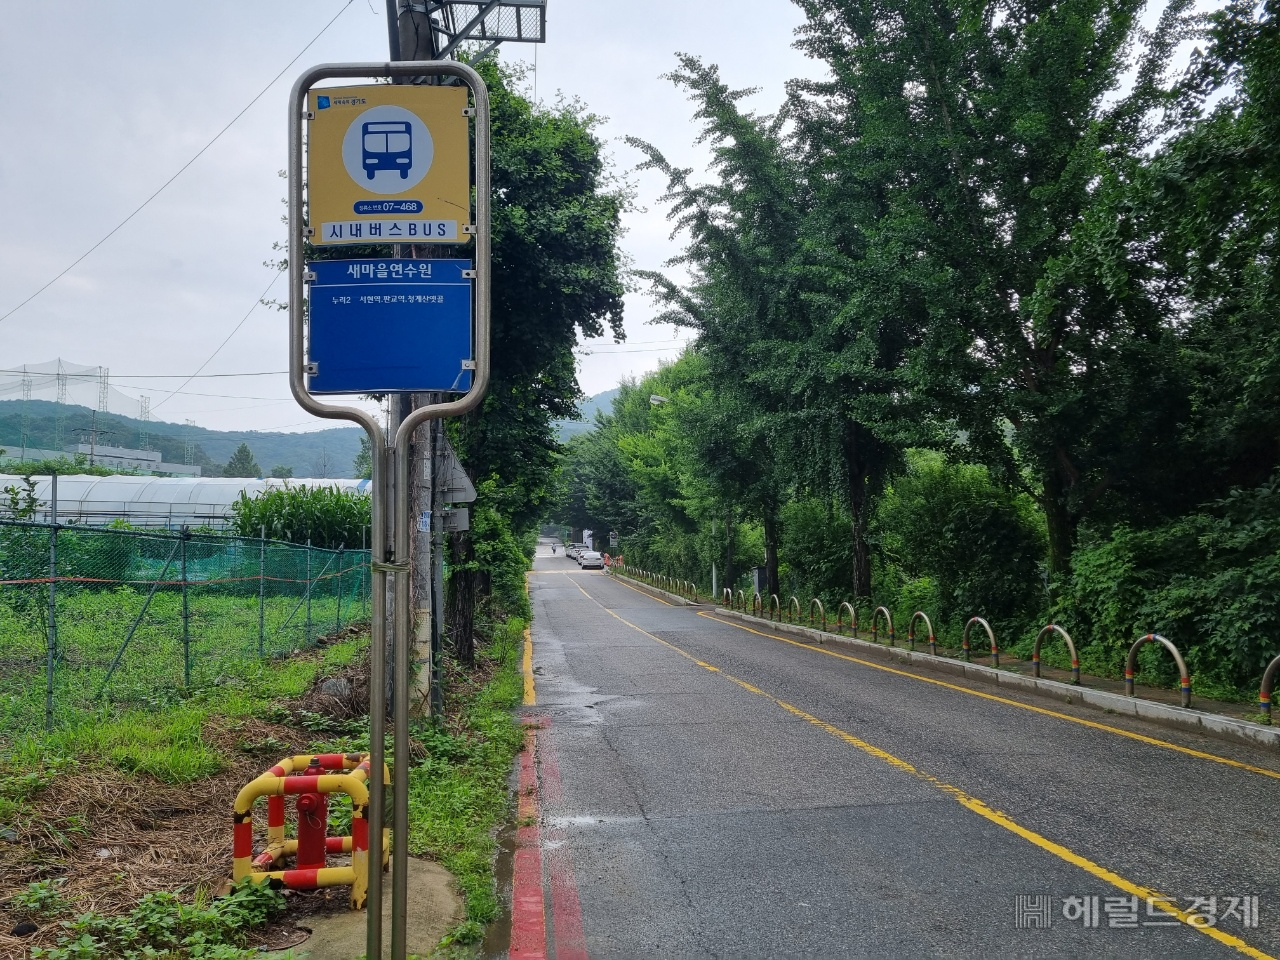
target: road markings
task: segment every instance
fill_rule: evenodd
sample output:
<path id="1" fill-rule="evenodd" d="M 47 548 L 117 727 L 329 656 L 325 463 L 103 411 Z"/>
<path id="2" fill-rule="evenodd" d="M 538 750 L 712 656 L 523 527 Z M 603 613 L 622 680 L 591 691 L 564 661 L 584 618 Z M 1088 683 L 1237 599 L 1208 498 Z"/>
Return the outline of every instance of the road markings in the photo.
<path id="1" fill-rule="evenodd" d="M 535 706 L 537 701 L 536 697 L 535 680 L 533 670 L 533 647 L 530 627 L 526 626 L 524 633 L 523 668 L 523 705 L 528 706 Z"/>
<path id="2" fill-rule="evenodd" d="M 719 623 L 764 637 L 910 679 L 1041 714 L 1138 741 L 1143 743 L 1280 780 L 1280 772 L 1238 761 L 1082 718 L 1076 717 L 1045 708 L 1023 703 L 996 695 L 970 689 L 948 682 L 918 675 L 871 661 L 756 630 L 732 621 L 727 621 L 706 612 L 699 612 L 698 615 Z"/>
<path id="3" fill-rule="evenodd" d="M 572 581 L 583 594 L 620 622 L 704 668 L 714 671 L 742 688 L 771 702 L 784 710 L 868 754 L 932 785 L 977 815 L 1127 893 L 1147 900 L 1158 909 L 1174 917 L 1192 929 L 1257 960 L 1277 960 L 1219 928 L 1199 925 L 1197 916 L 1177 908 L 1170 897 L 1128 880 L 1120 875 L 1019 824 L 1007 815 L 989 806 L 985 802 L 891 754 L 749 683 L 698 659 L 695 655 L 648 632 L 609 609 L 588 593 L 576 581 Z"/>

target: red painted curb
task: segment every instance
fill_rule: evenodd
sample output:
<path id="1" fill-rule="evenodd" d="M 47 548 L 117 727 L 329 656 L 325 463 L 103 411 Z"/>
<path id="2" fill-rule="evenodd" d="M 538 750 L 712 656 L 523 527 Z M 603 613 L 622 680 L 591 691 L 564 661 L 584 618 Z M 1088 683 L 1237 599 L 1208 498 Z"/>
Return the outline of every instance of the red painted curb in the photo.
<path id="1" fill-rule="evenodd" d="M 546 856 L 550 877 L 550 893 L 555 960 L 589 960 L 585 939 L 581 907 L 564 829 L 549 829 L 546 835 L 549 842 Z M 538 762 L 544 794 L 554 804 L 562 795 L 562 785 L 553 743 L 548 738 L 539 753 Z"/>
<path id="2" fill-rule="evenodd" d="M 517 814 L 521 825 L 517 829 L 513 868 L 513 893 L 511 934 L 509 957 L 515 960 L 547 960 L 547 949 L 543 895 L 539 804 L 536 766 L 537 730 L 531 726 L 526 732 L 524 748 L 520 756 Z"/>

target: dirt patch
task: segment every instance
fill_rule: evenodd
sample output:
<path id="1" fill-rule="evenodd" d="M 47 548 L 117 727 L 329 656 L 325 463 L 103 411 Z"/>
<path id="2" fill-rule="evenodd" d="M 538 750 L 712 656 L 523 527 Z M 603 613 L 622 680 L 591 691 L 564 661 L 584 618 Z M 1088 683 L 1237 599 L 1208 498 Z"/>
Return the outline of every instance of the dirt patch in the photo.
<path id="1" fill-rule="evenodd" d="M 329 734 L 313 729 L 362 717 L 368 693 L 367 657 L 317 681 L 303 697 L 281 703 L 275 714 L 282 722 L 246 718 L 209 721 L 202 732 L 205 740 L 225 760 L 226 768 L 218 774 L 184 785 L 165 784 L 146 774 L 127 774 L 110 767 L 90 769 L 87 764 L 60 773 L 31 803 L 30 814 L 0 834 L 0 958 L 25 956 L 32 946 L 52 946 L 63 931 L 58 920 L 33 918 L 7 901 L 33 881 L 64 877 L 61 893 L 75 903 L 72 913 L 94 911 L 108 916 L 126 913 L 148 892 L 170 891 L 189 901 L 199 892 L 217 892 L 229 879 L 232 862 L 232 806 L 239 789 L 287 755 L 307 753 L 313 744 L 324 744 Z M 290 907 L 275 923 L 257 934 L 254 942 L 270 949 L 284 949 L 302 938 L 294 925 L 299 918 L 348 911 L 347 888 L 288 894 Z M 9 934 L 16 925 L 30 919 L 40 927 L 34 934 L 18 937 Z M 259 804 L 256 828 L 259 849 L 265 840 L 265 804 Z"/>

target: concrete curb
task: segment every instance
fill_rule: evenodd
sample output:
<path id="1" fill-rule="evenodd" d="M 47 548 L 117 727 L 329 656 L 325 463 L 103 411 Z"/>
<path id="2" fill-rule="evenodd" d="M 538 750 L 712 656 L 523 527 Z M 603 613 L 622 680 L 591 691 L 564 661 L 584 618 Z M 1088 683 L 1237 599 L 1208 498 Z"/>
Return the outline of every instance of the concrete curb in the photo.
<path id="1" fill-rule="evenodd" d="M 838 635 L 807 627 L 774 621 L 715 606 L 717 614 L 817 643 L 838 645 L 885 660 L 893 660 L 934 671 L 959 675 L 971 680 L 1033 693 L 1070 704 L 1083 704 L 1096 709 L 1149 721 L 1166 726 L 1280 751 L 1280 729 L 1190 709 L 1077 686 L 1050 679 L 1041 679 L 900 647 L 890 647 L 868 641 Z"/>

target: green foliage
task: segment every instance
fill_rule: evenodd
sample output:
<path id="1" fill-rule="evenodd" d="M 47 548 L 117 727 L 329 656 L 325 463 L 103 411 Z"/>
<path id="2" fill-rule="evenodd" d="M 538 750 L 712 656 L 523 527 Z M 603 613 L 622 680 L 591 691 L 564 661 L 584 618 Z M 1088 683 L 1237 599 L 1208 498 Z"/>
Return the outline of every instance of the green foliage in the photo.
<path id="1" fill-rule="evenodd" d="M 29 917 L 50 917 L 66 912 L 73 905 L 62 892 L 62 887 L 65 882 L 65 877 L 30 882 L 25 889 L 12 896 L 9 901 L 10 907 Z"/>
<path id="2" fill-rule="evenodd" d="M 0 473 L 15 474 L 26 477 L 75 474 L 96 476 L 129 475 L 136 473 L 136 470 L 122 470 L 106 467 L 96 464 L 90 466 L 88 456 L 84 454 L 76 454 L 72 457 L 63 456 L 55 459 L 33 460 L 6 460 L 0 450 Z"/>
<path id="3" fill-rule="evenodd" d="M 516 90 L 518 79 L 489 58 L 477 64 L 490 90 L 493 140 L 492 179 L 496 198 L 493 213 L 492 366 L 490 388 L 480 408 L 449 423 L 450 439 L 479 493 L 470 532 L 450 537 L 448 627 L 452 645 L 464 662 L 471 657 L 477 603 L 496 601 L 495 617 L 524 610 L 522 564 L 530 559 L 537 527 L 552 497 L 557 458 L 555 421 L 575 416 L 579 393 L 573 350 L 579 337 L 622 336 L 623 259 L 618 247 L 621 213 L 628 202 L 626 187 L 611 176 L 596 129 L 599 121 L 574 100 L 549 107 L 533 104 Z"/>
<path id="4" fill-rule="evenodd" d="M 888 578 L 881 602 L 887 601 L 901 619 L 913 613 L 905 607 L 921 599 L 936 601 L 926 610 L 938 625 L 961 624 L 972 616 L 981 616 L 991 624 L 1000 642 L 1007 646 L 1039 622 L 1047 599 L 1043 584 L 1044 534 L 1042 523 L 1028 497 L 1014 495 L 992 482 L 984 467 L 949 464 L 939 456 L 917 452 L 911 458 L 909 471 L 895 480 L 879 506 L 873 526 Z M 893 599 L 891 583 L 907 594 Z"/>
<path id="5" fill-rule="evenodd" d="M 294 467 L 278 465 L 272 468 L 270 472 L 270 477 L 278 479 L 289 479 L 293 477 L 294 473 Z"/>
<path id="6" fill-rule="evenodd" d="M 370 523 L 370 500 L 369 495 L 325 486 L 299 486 L 264 491 L 251 498 L 243 491 L 233 505 L 232 530 L 241 537 L 258 537 L 263 529 L 267 538 L 302 544 L 310 541 L 314 547 L 337 549 L 340 545 L 352 550 L 359 547 Z"/>
<path id="7" fill-rule="evenodd" d="M 1169 523 L 1143 531 L 1124 526 L 1083 547 L 1062 603 L 1083 626 L 1076 636 L 1085 643 L 1081 656 L 1113 676 L 1121 670 L 1128 649 L 1138 637 L 1151 631 L 1165 635 L 1181 649 L 1196 680 L 1235 690 L 1240 697 L 1251 697 L 1266 665 L 1277 653 L 1275 639 L 1280 626 L 1280 477 L 1279 473 L 1258 489 L 1233 491 L 1229 497 Z M 1147 655 L 1157 676 L 1173 682 L 1177 675 L 1163 652 L 1153 651 Z"/>
<path id="8" fill-rule="evenodd" d="M 163 957 L 179 960 L 198 958 L 205 960 L 240 960 L 254 953 L 243 949 L 247 933 L 284 909 L 286 902 L 282 893 L 265 884 L 256 884 L 247 879 L 234 885 L 228 894 L 207 904 L 184 904 L 172 893 L 148 893 L 128 915 L 110 918 L 90 911 L 63 923 L 67 931 L 55 947 L 32 949 L 33 960 L 106 960 L 113 957 L 128 960 Z"/>
<path id="9" fill-rule="evenodd" d="M 459 730 L 426 725 L 415 731 L 428 756 L 410 772 L 410 852 L 431 855 L 455 876 L 465 899 L 467 923 L 483 925 L 498 917 L 499 904 L 493 873 L 496 827 L 505 819 L 510 803 L 507 781 L 513 760 L 521 746 L 523 734 L 511 711 L 520 701 L 522 682 L 518 666 L 519 644 L 508 639 L 521 636 L 525 622 L 514 618 L 498 630 L 503 639 L 480 651 L 480 659 L 489 659 L 496 670 L 488 683 L 472 696 L 464 711 Z M 455 932 L 457 943 L 469 937 L 475 928 Z"/>
<path id="10" fill-rule="evenodd" d="M 1087 641 L 1085 662 L 1112 674 L 1131 634 L 1158 627 L 1189 653 L 1202 684 L 1251 685 L 1268 653 L 1274 546 L 1280 523 L 1259 492 L 1280 464 L 1280 20 L 1273 5 L 1232 0 L 1206 15 L 1173 0 L 1152 30 L 1140 24 L 1140 0 L 1069 0 L 1032 11 L 886 0 L 797 0 L 805 15 L 797 46 L 828 69 L 821 80 L 792 82 L 780 114 L 748 114 L 714 67 L 681 55 L 670 78 L 691 97 L 697 135 L 712 154 L 705 171 L 672 167 L 656 145 L 631 141 L 664 177 L 687 283 L 645 272 L 664 319 L 697 332 L 695 345 L 677 365 L 622 388 L 612 410 L 567 448 L 556 519 L 577 528 L 618 529 L 628 562 L 705 585 L 708 564 L 766 564 L 770 587 L 928 610 L 944 635 L 973 613 L 987 616 L 1006 645 L 1023 650 L 1048 605 L 1045 588 L 1063 591 L 1053 615 Z M 1181 44 L 1197 46 L 1185 75 L 1167 73 Z M 1149 674 L 1169 669 L 1155 649 L 1142 654 Z"/>
<path id="11" fill-rule="evenodd" d="M 372 460 L 370 443 L 368 435 L 360 436 L 360 450 L 353 462 L 353 468 L 354 476 L 358 478 L 371 479 L 372 475 Z"/>
<path id="12" fill-rule="evenodd" d="M 222 476 L 227 477 L 254 478 L 261 477 L 262 471 L 255 459 L 247 443 L 242 442 L 234 452 L 222 470 Z"/>

